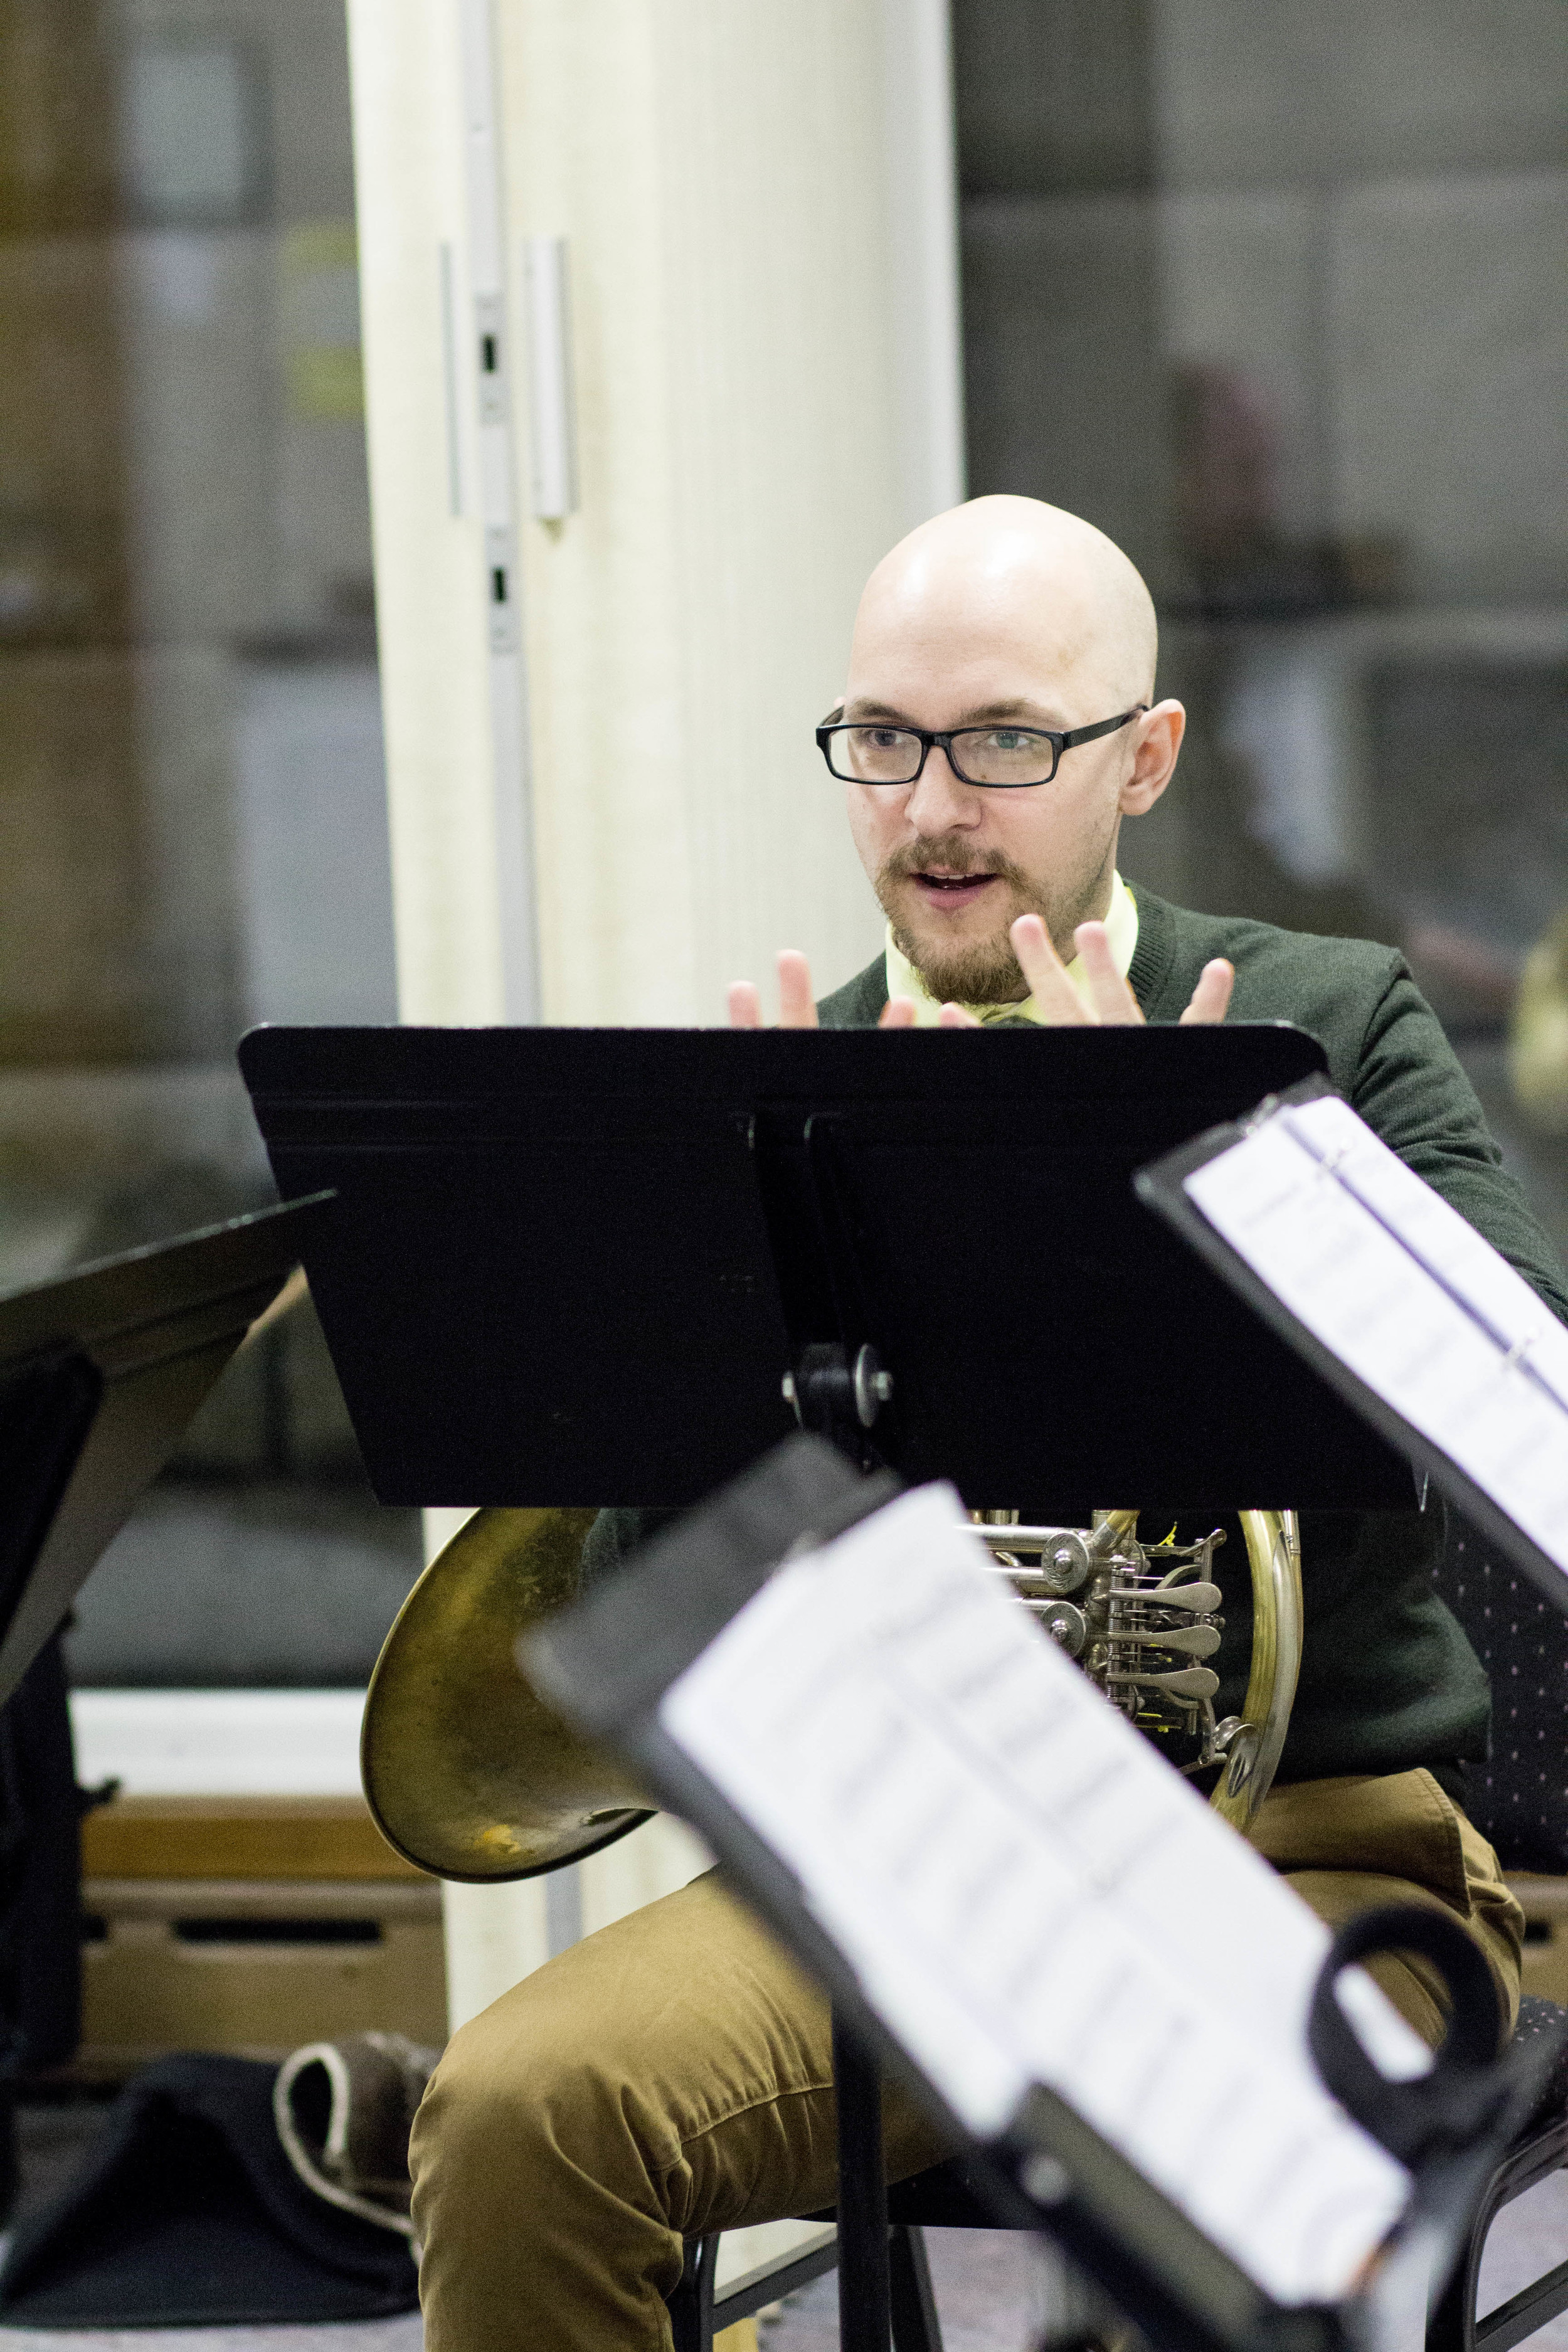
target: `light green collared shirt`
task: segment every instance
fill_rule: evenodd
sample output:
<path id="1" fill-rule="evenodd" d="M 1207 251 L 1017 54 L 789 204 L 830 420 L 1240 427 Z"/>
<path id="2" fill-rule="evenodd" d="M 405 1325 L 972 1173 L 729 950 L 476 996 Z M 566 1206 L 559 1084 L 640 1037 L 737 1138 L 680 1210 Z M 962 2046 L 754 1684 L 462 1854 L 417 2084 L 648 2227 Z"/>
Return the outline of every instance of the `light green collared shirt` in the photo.
<path id="1" fill-rule="evenodd" d="M 1126 979 L 1138 940 L 1139 920 L 1135 898 L 1117 871 L 1113 876 L 1110 900 L 1105 921 L 1109 946 L 1118 972 Z M 889 996 L 902 995 L 914 1000 L 917 1027 L 938 1025 L 942 1001 L 930 994 L 919 972 L 894 943 L 889 925 L 886 941 L 886 973 Z M 1016 1003 L 966 1005 L 963 1007 L 984 1024 L 1017 1017 L 1038 1023 L 1042 1017 L 1032 994 Z M 1081 958 L 1075 956 L 1065 968 L 1081 998 L 1088 999 Z"/>

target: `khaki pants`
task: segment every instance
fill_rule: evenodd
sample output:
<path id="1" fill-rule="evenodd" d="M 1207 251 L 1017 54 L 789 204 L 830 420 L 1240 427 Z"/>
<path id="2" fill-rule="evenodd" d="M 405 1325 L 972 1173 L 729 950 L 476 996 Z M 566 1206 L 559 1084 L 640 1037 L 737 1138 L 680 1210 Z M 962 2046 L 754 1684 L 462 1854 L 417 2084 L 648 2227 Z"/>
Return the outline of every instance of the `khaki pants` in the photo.
<path id="1" fill-rule="evenodd" d="M 414 2217 L 426 2248 L 421 2281 L 428 2352 L 668 2352 L 665 2301 L 681 2272 L 682 2237 L 807 2212 L 835 2200 L 836 2147 L 827 2004 L 712 1874 L 593 1936 L 538 1970 L 456 2035 L 431 2082 L 413 2132 Z M 1334 1925 L 1372 1905 L 1404 1899 L 1447 1908 L 1465 1921 L 1489 1961 L 1507 2026 L 1516 2015 L 1522 1916 L 1500 1878 L 1495 1855 L 1426 1772 L 1286 1786 L 1267 1798 L 1253 1841 L 1321 1916 Z M 946 2153 L 934 2127 L 890 2087 L 885 2107 L 889 2177 L 907 2177 Z M 1416 1957 L 1374 1961 L 1372 1971 L 1418 2030 L 1436 2041 L 1442 2020 L 1429 1968 Z"/>

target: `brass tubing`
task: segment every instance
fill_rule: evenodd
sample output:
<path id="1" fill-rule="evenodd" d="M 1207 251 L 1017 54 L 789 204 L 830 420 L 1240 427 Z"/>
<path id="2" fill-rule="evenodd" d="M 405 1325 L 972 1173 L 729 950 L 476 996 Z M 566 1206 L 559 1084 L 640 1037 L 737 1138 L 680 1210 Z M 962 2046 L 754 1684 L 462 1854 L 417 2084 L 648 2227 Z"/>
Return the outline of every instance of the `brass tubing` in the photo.
<path id="1" fill-rule="evenodd" d="M 1075 1536 L 1087 1542 L 1088 1537 L 1083 1529 L 1065 1527 L 1025 1525 L 1014 1521 L 979 1520 L 973 1517 L 966 1523 L 986 1549 L 995 1542 L 1009 1550 L 1021 1549 L 1030 1550 L 1043 1549 L 1064 1537 Z M 1131 1518 L 1135 1526 L 1137 1514 L 1130 1514 Z"/>
<path id="2" fill-rule="evenodd" d="M 598 1850 L 647 1818 L 647 1801 L 616 1765 L 565 1727 L 516 1669 L 517 1637 L 574 1595 L 592 1510 L 489 1509 L 476 1513 L 426 1570 L 401 1610 L 371 1679 L 362 1733 L 362 1773 L 372 1812 L 390 1844 L 422 1869 L 457 1880 L 500 1882 L 534 1875 Z M 1226 1819 L 1244 1831 L 1270 1784 L 1283 1747 L 1301 1652 L 1300 1550 L 1293 1513 L 1242 1512 L 1254 1592 L 1254 1646 L 1244 1716 L 1211 1801 Z M 1099 1569 L 1136 1529 L 1136 1510 L 1107 1512 L 1092 1531 L 996 1525 L 975 1532 L 1001 1548 L 1043 1549 L 1070 1535 Z M 1003 1570 L 1034 1609 L 1067 1606 L 1037 1570 Z M 1142 1594 L 1157 1607 L 1212 1608 L 1220 1593 L 1208 1583 Z M 1214 1680 L 1207 1669 L 1191 1665 L 1152 1679 L 1111 1670 L 1106 1679 L 1177 1688 Z M 1107 1658 L 1136 1632 L 1116 1624 L 1106 1633 Z M 1179 1654 L 1198 1648 L 1174 1627 L 1164 1646 Z"/>
<path id="3" fill-rule="evenodd" d="M 1134 1538 L 1140 1513 L 1134 1508 L 1107 1511 L 1087 1539 L 1087 1548 L 1092 1559 L 1100 1560 L 1109 1558 L 1121 1542 Z"/>
<path id="4" fill-rule="evenodd" d="M 1245 1510 L 1239 1514 L 1249 1559 L 1253 1595 L 1252 1652 L 1242 1722 L 1210 1802 L 1232 1824 L 1245 1832 L 1270 1787 L 1283 1749 L 1300 1669 L 1302 1637 L 1302 1598 L 1299 1528 L 1295 1512 Z"/>
<path id="5" fill-rule="evenodd" d="M 362 1777 L 370 1809 L 387 1842 L 416 1865 L 444 1878 L 500 1883 L 538 1874 L 598 1850 L 649 1817 L 647 1803 L 619 1766 L 563 1725 L 519 1672 L 514 1653 L 519 1635 L 574 1597 L 592 1510 L 490 1508 L 475 1513 L 428 1567 L 404 1603 L 372 1675 L 362 1730 Z"/>

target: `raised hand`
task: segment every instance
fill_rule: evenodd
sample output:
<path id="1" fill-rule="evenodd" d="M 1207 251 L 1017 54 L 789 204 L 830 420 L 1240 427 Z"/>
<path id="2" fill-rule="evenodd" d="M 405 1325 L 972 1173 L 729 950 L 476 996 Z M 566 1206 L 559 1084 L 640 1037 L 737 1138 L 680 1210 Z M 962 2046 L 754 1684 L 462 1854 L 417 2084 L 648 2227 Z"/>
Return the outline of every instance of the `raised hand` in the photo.
<path id="1" fill-rule="evenodd" d="M 1092 921 L 1079 925 L 1073 937 L 1088 985 L 1087 1004 L 1068 975 L 1040 918 L 1026 914 L 1012 924 L 1009 936 L 1044 1025 L 1142 1025 L 1145 1017 L 1126 979 L 1117 971 L 1103 922 Z M 1234 985 L 1234 967 L 1221 958 L 1205 965 L 1181 1020 L 1184 1024 L 1223 1023 Z M 943 1027 L 969 1027 L 982 1025 L 957 1004 L 946 1004 L 939 1017 Z"/>
<path id="2" fill-rule="evenodd" d="M 780 950 L 777 960 L 781 1028 L 816 1028 L 818 1024 L 807 959 L 799 950 Z M 731 983 L 728 990 L 729 1024 L 734 1029 L 763 1027 L 760 992 L 754 982 L 740 981 Z M 895 997 L 885 1006 L 878 1025 L 886 1029 L 914 1026 L 915 1006 L 910 998 Z"/>
<path id="3" fill-rule="evenodd" d="M 780 1026 L 786 1028 L 814 1028 L 818 1026 L 807 959 L 798 950 L 784 950 L 777 954 L 780 1007 Z M 733 1028 L 759 1028 L 763 1025 L 760 992 L 754 982 L 740 981 L 729 984 L 728 998 L 730 1025 Z"/>

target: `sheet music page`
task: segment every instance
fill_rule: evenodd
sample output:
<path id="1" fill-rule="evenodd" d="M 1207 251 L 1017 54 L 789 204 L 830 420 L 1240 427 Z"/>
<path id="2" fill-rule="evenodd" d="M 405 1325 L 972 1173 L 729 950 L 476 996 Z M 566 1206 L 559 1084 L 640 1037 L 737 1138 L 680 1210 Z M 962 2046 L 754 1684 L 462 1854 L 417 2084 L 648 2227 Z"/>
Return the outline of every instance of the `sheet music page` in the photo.
<path id="1" fill-rule="evenodd" d="M 1350 1369 L 1474 1480 L 1559 1567 L 1568 1571 L 1568 1333 L 1511 1267 L 1342 1102 L 1327 1098 L 1278 1113 L 1183 1181 L 1190 1200 L 1294 1316 Z"/>
<path id="2" fill-rule="evenodd" d="M 1527 1353 L 1531 1370 L 1568 1407 L 1568 1330 L 1521 1276 L 1447 1201 L 1395 1154 L 1341 1097 L 1325 1097 L 1279 1114 L 1291 1133 L 1391 1230 L 1492 1332 L 1503 1348 Z"/>
<path id="3" fill-rule="evenodd" d="M 1330 1937 L 1318 1919 L 1088 1682 L 986 1569 L 953 1490 L 931 1486 L 901 1497 L 823 1549 L 784 1565 L 664 1696 L 660 1723 L 795 1874 L 806 1902 L 851 1964 L 870 2003 L 951 2107 L 978 2137 L 994 2136 L 1036 2081 L 1058 2093 L 1281 2303 L 1341 2296 L 1400 2213 L 1410 2186 L 1403 2168 L 1328 2097 L 1305 2047 L 1305 2017 Z M 1384 2004 L 1391 2038 L 1415 2039 Z"/>

